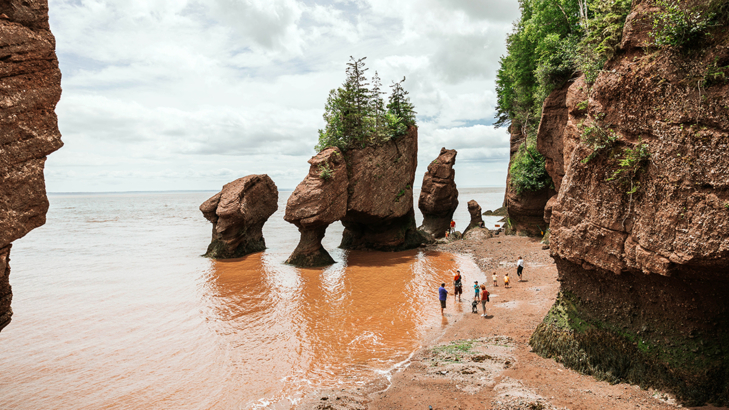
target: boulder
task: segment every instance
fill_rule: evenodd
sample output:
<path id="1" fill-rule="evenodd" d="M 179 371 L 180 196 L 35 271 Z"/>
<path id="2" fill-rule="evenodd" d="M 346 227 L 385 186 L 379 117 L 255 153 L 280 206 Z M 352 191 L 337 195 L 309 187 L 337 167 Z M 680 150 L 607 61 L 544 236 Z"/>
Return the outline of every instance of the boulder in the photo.
<path id="1" fill-rule="evenodd" d="M 493 233 L 489 229 L 477 227 L 475 227 L 463 233 L 463 240 L 484 240 L 489 239 L 493 237 Z"/>
<path id="2" fill-rule="evenodd" d="M 46 0 L 27 1 L 15 0 L 0 1 L 0 13 L 6 16 L 0 20 L 0 88 L 2 92 L 0 108 L 0 200 L 0 330 L 8 325 L 12 315 L 11 305 L 12 294 L 9 282 L 11 242 L 22 237 L 32 230 L 44 224 L 49 204 L 45 191 L 44 168 L 46 156 L 63 146 L 54 109 L 61 96 L 61 76 L 55 51 L 55 39 L 48 25 L 48 4 Z"/>
<path id="3" fill-rule="evenodd" d="M 416 228 L 413 205 L 413 185 L 417 163 L 418 134 L 416 126 L 410 126 L 405 135 L 376 146 L 348 150 L 345 154 L 349 177 L 347 213 L 341 221 L 345 228 L 340 247 L 346 249 L 365 249 L 387 251 L 396 251 L 415 248 L 422 244 L 424 239 Z"/>
<path id="4" fill-rule="evenodd" d="M 311 165 L 307 176 L 296 188 L 288 200 L 284 219 L 298 227 L 300 234 L 300 242 L 286 263 L 300 267 L 312 267 L 329 265 L 335 262 L 321 244 L 327 227 L 332 223 L 339 220 L 345 216 L 347 209 L 347 190 L 348 186 L 347 167 L 342 152 L 337 148 L 328 148 L 314 156 L 308 161 Z"/>
<path id="5" fill-rule="evenodd" d="M 423 224 L 417 229 L 434 238 L 442 238 L 448 230 L 450 222 L 458 205 L 458 192 L 455 181 L 455 172 L 453 168 L 456 159 L 457 151 L 442 148 L 438 157 L 428 165 L 428 169 L 424 176 L 418 206 L 424 217 Z"/>
<path id="6" fill-rule="evenodd" d="M 482 218 L 482 210 L 479 204 L 474 200 L 470 200 L 468 203 L 468 210 L 471 218 L 468 226 L 464 231 L 464 236 L 470 230 L 474 228 L 479 228 L 483 226 L 484 222 Z"/>
<path id="7" fill-rule="evenodd" d="M 278 191 L 275 184 L 267 174 L 251 175 L 236 180 L 225 185 L 221 191 L 203 203 L 200 207 L 201 212 L 213 225 L 212 240 L 204 256 L 217 259 L 236 258 L 252 253 L 262 251 L 266 248 L 262 232 L 263 225 L 278 208 Z"/>

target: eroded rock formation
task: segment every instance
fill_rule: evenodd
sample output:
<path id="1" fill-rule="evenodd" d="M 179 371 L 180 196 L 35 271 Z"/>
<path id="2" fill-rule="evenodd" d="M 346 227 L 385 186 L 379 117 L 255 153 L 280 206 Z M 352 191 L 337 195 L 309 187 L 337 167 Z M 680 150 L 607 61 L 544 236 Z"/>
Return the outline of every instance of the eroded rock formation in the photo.
<path id="1" fill-rule="evenodd" d="M 31 230 L 44 224 L 49 204 L 46 195 L 43 171 L 46 156 L 63 146 L 54 109 L 61 96 L 61 76 L 55 51 L 55 39 L 49 29 L 47 0 L 32 1 L 7 0 L 0 2 L 0 223 L 0 330 L 11 321 L 12 311 L 10 305 L 12 296 L 9 280 L 9 256 L 12 241 L 22 237 Z"/>
<path id="2" fill-rule="evenodd" d="M 298 245 L 286 263 L 301 267 L 312 267 L 328 265 L 335 262 L 321 244 L 327 227 L 332 223 L 339 220 L 345 216 L 347 209 L 347 190 L 348 186 L 347 167 L 342 152 L 337 148 L 329 148 L 314 156 L 308 161 L 311 165 L 307 176 L 297 187 L 288 200 L 284 219 L 298 227 L 301 237 Z"/>
<path id="3" fill-rule="evenodd" d="M 470 215 L 470 220 L 469 224 L 464 231 L 464 236 L 469 230 L 481 227 L 484 223 L 482 216 L 482 209 L 478 203 L 474 200 L 470 200 L 468 203 L 468 211 Z"/>
<path id="4" fill-rule="evenodd" d="M 547 202 L 554 192 L 551 188 L 545 188 L 538 191 L 524 191 L 518 194 L 514 190 L 511 185 L 510 176 L 507 175 L 506 190 L 504 204 L 507 210 L 508 217 L 507 228 L 507 233 L 522 235 L 535 236 L 541 235 L 542 229 L 546 227 L 544 220 L 544 209 Z M 514 124 L 509 127 L 511 137 L 510 160 L 509 167 L 511 167 L 512 161 L 520 146 L 526 142 L 520 130 L 518 125 Z"/>
<path id="5" fill-rule="evenodd" d="M 201 212 L 213 225 L 211 242 L 204 256 L 218 259 L 235 258 L 256 252 L 263 251 L 266 247 L 262 232 L 263 226 L 268 219 L 278 208 L 278 191 L 276 185 L 268 175 L 250 175 L 236 180 L 225 185 L 221 191 L 203 203 L 200 207 Z"/>
<path id="6" fill-rule="evenodd" d="M 562 293 L 551 312 L 532 337 L 532 344 L 539 353 L 559 358 L 567 365 L 612 381 L 620 380 L 671 390 L 686 404 L 729 404 L 729 355 L 725 341 L 729 339 L 729 275 L 729 109 L 729 84 L 723 80 L 707 80 L 699 87 L 693 79 L 713 67 L 729 67 L 726 31 L 714 30 L 712 38 L 690 56 L 668 49 L 644 50 L 651 27 L 647 12 L 650 2 L 636 2 L 625 26 L 620 52 L 606 66 L 590 89 L 582 77 L 551 94 L 554 110 L 545 110 L 538 148 L 547 157 L 548 169 L 559 191 L 557 197 L 550 200 L 551 250 L 559 271 Z M 580 142 L 578 123 L 598 128 L 618 139 L 590 158 L 594 148 Z M 630 168 L 620 164 L 626 158 L 635 160 Z"/>
<path id="7" fill-rule="evenodd" d="M 349 173 L 348 202 L 346 216 L 341 220 L 345 228 L 340 246 L 345 249 L 369 249 L 385 251 L 393 251 L 409 249 L 419 246 L 423 239 L 420 233 L 416 229 L 413 206 L 413 185 L 417 163 L 418 134 L 417 127 L 410 126 L 406 135 L 377 146 L 348 150 L 345 154 Z"/>
<path id="8" fill-rule="evenodd" d="M 442 148 L 438 157 L 428 165 L 428 169 L 424 176 L 418 206 L 424 216 L 423 223 L 418 229 L 435 239 L 444 237 L 454 213 L 458 205 L 458 192 L 455 182 L 455 171 L 453 167 L 456 160 L 457 151 Z"/>

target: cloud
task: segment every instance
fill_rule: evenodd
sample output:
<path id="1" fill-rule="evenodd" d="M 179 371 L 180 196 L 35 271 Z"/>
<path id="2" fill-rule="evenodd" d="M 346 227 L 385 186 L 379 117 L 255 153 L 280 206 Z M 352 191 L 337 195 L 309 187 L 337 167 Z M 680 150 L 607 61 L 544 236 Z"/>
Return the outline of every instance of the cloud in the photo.
<path id="1" fill-rule="evenodd" d="M 499 56 L 505 52 L 505 37 L 518 13 L 518 2 L 451 0 L 359 0 L 353 1 L 231 0 L 50 0 L 50 15 L 63 77 L 63 94 L 57 108 L 59 124 L 66 146 L 47 161 L 49 191 L 105 190 L 106 185 L 119 189 L 214 189 L 246 172 L 276 175 L 278 187 L 293 188 L 305 175 L 323 121 L 321 116 L 328 91 L 342 84 L 348 56 L 367 57 L 368 74 L 378 71 L 385 85 L 407 76 L 405 85 L 418 112 L 422 156 L 431 157 L 443 146 L 459 149 L 459 162 L 494 173 L 497 161 L 508 162 L 508 135 L 487 125 L 493 121 L 495 103 L 494 82 Z"/>

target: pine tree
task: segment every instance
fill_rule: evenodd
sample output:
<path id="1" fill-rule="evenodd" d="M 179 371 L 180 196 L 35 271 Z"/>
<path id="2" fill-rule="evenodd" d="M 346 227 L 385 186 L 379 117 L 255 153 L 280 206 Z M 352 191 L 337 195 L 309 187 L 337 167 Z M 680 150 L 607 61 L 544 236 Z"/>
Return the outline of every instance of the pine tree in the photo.
<path id="1" fill-rule="evenodd" d="M 408 95 L 409 93 L 403 89 L 402 84 L 405 80 L 405 76 L 401 81 L 395 82 L 390 86 L 392 90 L 387 107 L 388 110 L 387 115 L 388 126 L 390 127 L 391 136 L 394 137 L 400 136 L 405 134 L 408 126 L 415 125 L 415 114 L 414 107 L 410 102 Z"/>
<path id="2" fill-rule="evenodd" d="M 364 58 L 356 60 L 350 56 L 351 60 L 347 65 L 345 81 L 341 87 L 330 91 L 323 116 L 326 124 L 324 129 L 319 130 L 319 141 L 316 147 L 318 152 L 328 147 L 338 147 L 343 150 L 355 147 L 381 143 L 405 134 L 408 126 L 415 125 L 415 110 L 402 86 L 404 79 L 391 85 L 392 93 L 385 108 L 383 97 L 382 84 L 377 71 L 372 79 L 372 91 L 368 87 Z"/>
<path id="3" fill-rule="evenodd" d="M 363 145 L 367 144 L 367 140 L 371 133 L 367 126 L 367 121 L 370 111 L 370 92 L 365 74 L 366 70 L 364 61 L 366 57 L 356 60 L 350 56 L 351 61 L 347 65 L 347 77 L 343 86 L 342 101 L 344 112 L 344 135 Z"/>
<path id="4" fill-rule="evenodd" d="M 370 110 L 372 117 L 373 127 L 372 138 L 373 142 L 378 143 L 388 139 L 387 124 L 385 116 L 386 112 L 384 102 L 381 96 L 385 94 L 382 90 L 382 85 L 380 77 L 376 71 L 372 79 L 372 87 L 370 101 Z"/>

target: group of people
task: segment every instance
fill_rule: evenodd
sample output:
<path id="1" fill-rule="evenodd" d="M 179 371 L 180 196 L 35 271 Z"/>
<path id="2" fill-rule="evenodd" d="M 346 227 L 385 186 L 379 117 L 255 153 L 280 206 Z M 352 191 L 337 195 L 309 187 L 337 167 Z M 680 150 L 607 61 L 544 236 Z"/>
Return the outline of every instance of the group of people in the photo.
<path id="1" fill-rule="evenodd" d="M 478 281 L 474 281 L 473 290 L 474 288 L 474 295 L 472 311 L 478 314 L 477 307 L 479 301 L 481 304 L 483 313 L 481 316 L 486 318 L 486 302 L 489 302 L 489 298 L 490 294 L 487 290 L 485 284 L 479 285 Z M 461 302 L 461 298 L 463 291 L 463 285 L 464 279 L 460 270 L 456 270 L 453 281 L 454 289 L 454 302 Z M 449 292 L 445 287 L 446 283 L 442 283 L 439 289 L 439 298 L 441 306 L 441 312 L 443 316 L 446 305 L 447 297 Z M 524 266 L 524 261 L 520 255 L 516 263 L 517 269 L 517 275 L 521 283 L 522 277 Z M 504 277 L 504 288 L 510 288 L 510 282 L 509 273 L 507 272 Z M 498 277 L 496 272 L 492 272 L 493 286 L 498 288 Z"/>

